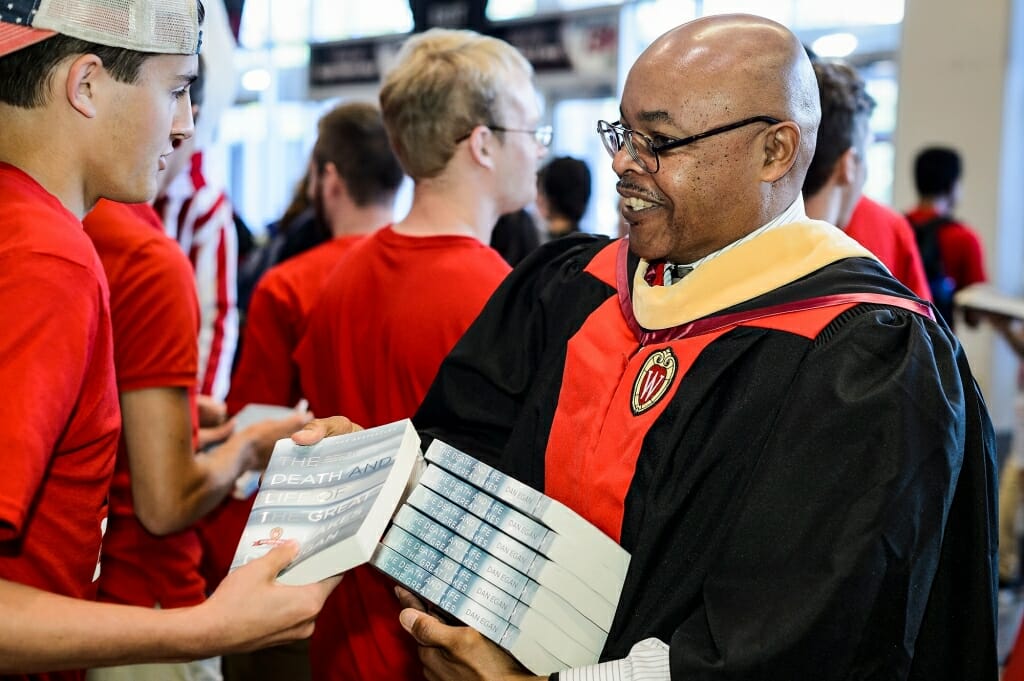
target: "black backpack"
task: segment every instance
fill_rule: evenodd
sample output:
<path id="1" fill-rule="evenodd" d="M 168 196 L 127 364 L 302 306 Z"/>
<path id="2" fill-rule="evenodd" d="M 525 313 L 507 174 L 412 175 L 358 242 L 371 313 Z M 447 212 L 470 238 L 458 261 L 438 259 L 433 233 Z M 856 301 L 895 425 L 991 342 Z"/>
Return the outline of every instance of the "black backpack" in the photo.
<path id="1" fill-rule="evenodd" d="M 953 222 L 947 216 L 937 216 L 918 225 L 911 221 L 930 290 L 935 306 L 951 328 L 953 324 L 953 296 L 955 289 L 955 282 L 946 271 L 941 250 L 939 236 L 940 231 Z"/>

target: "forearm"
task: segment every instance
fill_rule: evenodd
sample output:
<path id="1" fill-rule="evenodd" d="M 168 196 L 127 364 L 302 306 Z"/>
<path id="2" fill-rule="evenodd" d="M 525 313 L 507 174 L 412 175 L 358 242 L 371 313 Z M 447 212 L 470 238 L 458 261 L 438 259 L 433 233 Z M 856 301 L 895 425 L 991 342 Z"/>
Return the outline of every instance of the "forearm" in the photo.
<path id="1" fill-rule="evenodd" d="M 205 634 L 192 616 L 192 608 L 166 611 L 85 601 L 49 593 L 0 579 L 0 673 L 25 673 L 94 667 L 135 662 L 153 662 L 187 660 L 203 656 L 202 643 Z"/>
<path id="2" fill-rule="evenodd" d="M 256 446 L 251 439 L 235 434 L 222 444 L 203 454 L 197 454 L 194 458 L 194 467 L 189 481 L 182 486 L 179 521 L 182 528 L 190 525 L 211 511 L 231 492 L 238 477 L 246 471 L 256 467 L 258 461 Z"/>
<path id="3" fill-rule="evenodd" d="M 190 660 L 257 649 L 311 636 L 316 615 L 340 577 L 301 587 L 285 586 L 276 582 L 276 576 L 297 554 L 297 545 L 290 542 L 232 572 L 205 602 L 195 607 L 163 610 L 81 601 L 0 580 L 0 674 L 77 669 L 111 665 Z"/>
<path id="4" fill-rule="evenodd" d="M 230 490 L 237 475 L 258 463 L 253 434 L 235 434 L 208 454 L 196 455 L 192 448 L 192 416 L 186 391 L 181 388 L 151 388 L 121 394 L 124 438 L 130 463 L 132 494 L 135 513 L 146 529 L 155 534 L 162 535 L 182 530 L 210 511 Z"/>

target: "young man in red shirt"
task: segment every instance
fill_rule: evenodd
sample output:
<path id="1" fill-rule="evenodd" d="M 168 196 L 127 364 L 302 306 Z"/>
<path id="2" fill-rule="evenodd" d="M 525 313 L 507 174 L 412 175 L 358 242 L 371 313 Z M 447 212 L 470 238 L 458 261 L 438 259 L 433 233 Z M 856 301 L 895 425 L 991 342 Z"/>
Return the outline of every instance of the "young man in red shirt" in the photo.
<path id="1" fill-rule="evenodd" d="M 507 43 L 470 32 L 436 30 L 408 39 L 383 85 L 380 98 L 387 135 L 403 168 L 415 183 L 411 212 L 400 222 L 381 229 L 352 248 L 325 283 L 296 353 L 302 390 L 315 414 L 343 414 L 368 427 L 412 416 L 443 359 L 508 272 L 508 264 L 487 245 L 498 216 L 521 208 L 535 198 L 537 165 L 550 139 L 550 130 L 539 126 L 541 115 L 528 61 Z M 398 625 L 393 583 L 366 565 L 347 573 L 341 588 L 324 609 L 310 647 L 314 679 L 381 681 L 422 678 L 415 648 Z"/>
<path id="2" fill-rule="evenodd" d="M 207 588 L 200 569 L 202 547 L 193 523 L 226 497 L 241 472 L 264 468 L 275 441 L 300 428 L 304 416 L 251 425 L 205 453 L 195 454 L 198 431 L 196 392 L 198 308 L 192 271 L 184 254 L 165 233 L 156 212 L 147 204 L 130 205 L 101 200 L 83 221 L 87 235 L 95 245 L 109 283 L 115 366 L 123 426 L 109 502 L 109 520 L 102 551 L 99 599 L 108 602 L 167 609 L 197 605 L 206 599 Z M 90 670 L 89 681 L 160 679 L 200 674 L 216 661 L 135 665 Z"/>
<path id="3" fill-rule="evenodd" d="M 310 175 L 314 193 L 313 202 L 318 217 L 333 235 L 331 240 L 270 269 L 256 287 L 250 304 L 241 355 L 228 399 L 228 412 L 234 414 L 250 402 L 287 406 L 293 405 L 302 397 L 297 368 L 292 357 L 304 329 L 305 323 L 327 277 L 344 254 L 365 236 L 392 222 L 396 195 L 404 176 L 402 169 L 390 148 L 379 110 L 375 105 L 367 103 L 349 103 L 338 106 L 321 118 L 310 164 Z"/>
<path id="4" fill-rule="evenodd" d="M 194 608 L 166 611 L 94 603 L 100 546 L 120 426 L 114 370 L 107 283 L 98 258 L 79 221 L 102 196 L 128 202 L 145 202 L 155 193 L 158 173 L 174 139 L 192 134 L 188 87 L 195 74 L 202 9 L 197 0 L 124 1 L 122 14 L 111 13 L 109 3 L 81 1 L 73 6 L 10 0 L 0 10 L 0 223 L 0 305 L 9 316 L 0 339 L 0 386 L 9 396 L 0 407 L 0 417 L 8 436 L 0 494 L 0 674 L 38 673 L 136 661 L 156 661 L 205 657 L 217 652 L 265 645 L 309 634 L 310 622 L 333 583 L 293 590 L 274 584 L 274 577 L 296 550 L 286 548 L 250 570 L 239 571 L 210 601 Z M 32 677 L 78 679 L 82 673 L 70 671 Z"/>
<path id="5" fill-rule="evenodd" d="M 270 269 L 258 283 L 251 300 L 243 337 L 242 352 L 227 401 L 229 414 L 234 414 L 251 402 L 293 407 L 302 397 L 297 366 L 292 358 L 313 306 L 328 275 L 347 252 L 366 235 L 393 221 L 395 197 L 404 175 L 390 147 L 378 107 L 368 103 L 344 103 L 321 117 L 310 164 L 313 201 L 318 219 L 330 229 L 333 238 Z M 231 498 L 201 524 L 202 536 L 211 538 L 204 545 L 206 564 L 213 580 L 226 574 L 252 505 L 252 497 L 245 500 Z M 291 646 L 277 647 L 224 659 L 225 679 L 276 678 L 306 679 L 309 675 L 305 641 Z"/>
<path id="6" fill-rule="evenodd" d="M 966 286 L 987 281 L 982 243 L 974 228 L 954 218 L 953 214 L 960 198 L 962 165 L 959 153 L 952 149 L 943 147 L 931 147 L 921 151 L 915 159 L 914 176 L 919 202 L 907 215 L 917 234 L 917 240 L 925 260 L 926 274 L 932 287 L 933 295 L 940 310 L 952 327 L 952 294 Z"/>

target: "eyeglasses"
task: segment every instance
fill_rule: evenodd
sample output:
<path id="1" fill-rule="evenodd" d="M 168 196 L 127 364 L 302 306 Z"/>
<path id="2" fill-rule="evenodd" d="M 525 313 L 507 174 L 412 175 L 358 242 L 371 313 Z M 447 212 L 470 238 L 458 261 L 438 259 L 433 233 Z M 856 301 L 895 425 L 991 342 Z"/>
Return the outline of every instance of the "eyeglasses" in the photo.
<path id="1" fill-rule="evenodd" d="M 552 141 L 553 135 L 553 130 L 552 126 L 540 126 L 535 129 L 513 129 L 495 125 L 486 124 L 485 127 L 497 132 L 503 132 L 526 133 L 531 134 L 537 144 L 543 147 L 549 147 Z M 472 131 L 455 140 L 457 145 L 471 136 Z"/>
<path id="2" fill-rule="evenodd" d="M 691 144 L 702 139 L 727 132 L 759 122 L 774 124 L 781 123 L 779 119 L 764 115 L 752 117 L 680 139 L 674 139 L 658 145 L 648 136 L 624 126 L 620 122 L 611 123 L 601 120 L 597 121 L 597 132 L 601 137 L 604 147 L 613 158 L 624 145 L 632 159 L 642 167 L 645 172 L 653 174 L 660 169 L 659 153 Z"/>

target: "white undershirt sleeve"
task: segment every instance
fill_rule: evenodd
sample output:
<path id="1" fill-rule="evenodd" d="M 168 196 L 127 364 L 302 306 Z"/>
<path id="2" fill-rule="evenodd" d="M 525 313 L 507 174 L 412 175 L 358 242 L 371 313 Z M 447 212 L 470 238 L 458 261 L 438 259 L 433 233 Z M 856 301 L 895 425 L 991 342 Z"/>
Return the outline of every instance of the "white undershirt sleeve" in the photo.
<path id="1" fill-rule="evenodd" d="M 657 638 L 648 638 L 634 645 L 626 658 L 589 666 L 564 670 L 558 673 L 558 681 L 670 681 L 669 646 Z"/>

